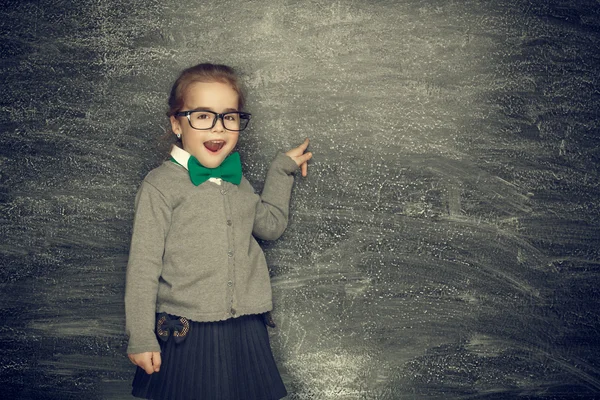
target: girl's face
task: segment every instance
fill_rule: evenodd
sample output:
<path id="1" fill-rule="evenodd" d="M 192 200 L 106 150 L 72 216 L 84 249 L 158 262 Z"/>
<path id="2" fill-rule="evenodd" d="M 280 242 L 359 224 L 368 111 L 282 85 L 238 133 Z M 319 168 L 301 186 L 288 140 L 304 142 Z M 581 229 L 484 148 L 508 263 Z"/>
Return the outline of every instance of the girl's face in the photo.
<path id="1" fill-rule="evenodd" d="M 238 140 L 239 132 L 226 130 L 223 125 L 222 120 L 218 118 L 214 127 L 207 130 L 197 130 L 191 127 L 187 118 L 171 116 L 170 119 L 172 130 L 175 134 L 180 134 L 184 150 L 196 157 L 201 164 L 209 169 L 218 167 L 234 148 Z M 190 85 L 185 96 L 183 111 L 194 110 L 209 110 L 219 114 L 230 111 L 238 111 L 238 95 L 229 84 L 218 82 L 197 82 Z"/>

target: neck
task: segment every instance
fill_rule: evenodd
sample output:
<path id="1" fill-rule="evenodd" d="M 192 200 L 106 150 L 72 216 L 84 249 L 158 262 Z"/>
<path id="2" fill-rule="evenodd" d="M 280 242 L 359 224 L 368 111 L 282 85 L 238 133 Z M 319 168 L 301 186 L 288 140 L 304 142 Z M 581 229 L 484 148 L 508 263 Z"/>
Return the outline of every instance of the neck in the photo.
<path id="1" fill-rule="evenodd" d="M 172 158 L 186 169 L 188 169 L 187 165 L 189 160 L 192 155 L 185 150 L 174 144 L 173 145 L 170 154 Z M 226 159 L 235 152 L 230 152 L 225 159 Z M 206 167 L 204 168 L 215 169 L 213 168 Z M 199 163 L 201 161 L 197 160 Z M 218 166 L 214 168 L 217 168 L 220 166 Z"/>

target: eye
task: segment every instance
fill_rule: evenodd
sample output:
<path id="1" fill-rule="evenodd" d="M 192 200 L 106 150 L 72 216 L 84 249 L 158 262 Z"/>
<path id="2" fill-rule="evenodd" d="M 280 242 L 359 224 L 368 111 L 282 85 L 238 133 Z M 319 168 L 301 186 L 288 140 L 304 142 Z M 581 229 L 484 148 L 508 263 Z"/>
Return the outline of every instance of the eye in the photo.
<path id="1" fill-rule="evenodd" d="M 196 112 L 192 113 L 192 118 L 195 119 L 199 120 L 212 119 L 213 117 L 213 115 L 211 113 L 199 111 L 200 112 Z"/>
<path id="2" fill-rule="evenodd" d="M 229 121 L 238 121 L 239 119 L 239 114 L 237 113 L 229 113 L 225 115 L 225 119 L 227 119 Z"/>

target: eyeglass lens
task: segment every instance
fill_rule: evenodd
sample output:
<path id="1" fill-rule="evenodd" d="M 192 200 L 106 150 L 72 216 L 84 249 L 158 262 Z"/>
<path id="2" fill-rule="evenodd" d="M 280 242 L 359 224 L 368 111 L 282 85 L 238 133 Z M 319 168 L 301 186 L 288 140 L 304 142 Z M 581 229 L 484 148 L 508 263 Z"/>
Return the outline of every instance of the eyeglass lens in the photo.
<path id="1" fill-rule="evenodd" d="M 209 111 L 195 111 L 189 114 L 189 119 L 192 127 L 196 129 L 210 129 L 216 124 L 217 114 Z M 225 129 L 237 131 L 245 129 L 250 119 L 245 115 L 238 112 L 223 113 L 222 121 Z"/>

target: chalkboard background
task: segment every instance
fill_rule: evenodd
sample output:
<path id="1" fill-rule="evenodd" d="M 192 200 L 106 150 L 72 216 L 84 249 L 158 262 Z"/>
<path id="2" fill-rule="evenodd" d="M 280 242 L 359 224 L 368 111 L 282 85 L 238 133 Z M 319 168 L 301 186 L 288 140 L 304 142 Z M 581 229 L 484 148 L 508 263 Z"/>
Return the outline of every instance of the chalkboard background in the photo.
<path id="1" fill-rule="evenodd" d="M 291 399 L 509 399 L 600 398 L 600 232 L 599 146 L 600 142 L 600 3 L 590 0 L 486 0 L 320 1 L 62 0 L 1 2 L 0 193 L 1 198 L 0 389 L 6 399 L 128 399 L 134 369 L 125 356 L 123 292 L 135 192 L 143 176 L 163 159 L 157 145 L 166 128 L 166 97 L 179 70 L 205 60 L 229 64 L 241 71 L 253 120 L 239 145 L 248 179 L 260 190 L 265 171 L 278 149 L 289 149 L 310 136 L 313 155 L 307 178 L 296 177 L 290 226 L 279 242 L 263 243 L 272 272 L 277 329 L 270 331 L 273 348 Z"/>

